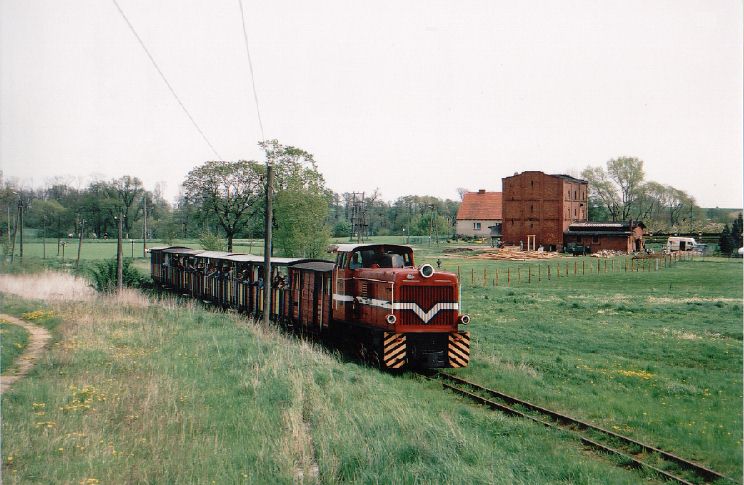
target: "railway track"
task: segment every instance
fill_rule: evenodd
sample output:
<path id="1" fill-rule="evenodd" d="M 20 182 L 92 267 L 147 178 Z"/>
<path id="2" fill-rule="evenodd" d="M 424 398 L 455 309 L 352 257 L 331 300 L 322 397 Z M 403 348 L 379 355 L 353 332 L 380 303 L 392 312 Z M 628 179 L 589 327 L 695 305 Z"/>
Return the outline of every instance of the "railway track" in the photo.
<path id="1" fill-rule="evenodd" d="M 485 405 L 510 415 L 524 418 L 549 427 L 567 432 L 587 446 L 608 454 L 620 457 L 627 465 L 650 471 L 669 481 L 687 485 L 694 485 L 704 483 L 740 483 L 703 465 L 685 459 L 650 445 L 591 424 L 528 402 L 509 395 L 443 372 L 422 374 L 426 378 L 438 382 L 444 387 L 479 404 Z"/>

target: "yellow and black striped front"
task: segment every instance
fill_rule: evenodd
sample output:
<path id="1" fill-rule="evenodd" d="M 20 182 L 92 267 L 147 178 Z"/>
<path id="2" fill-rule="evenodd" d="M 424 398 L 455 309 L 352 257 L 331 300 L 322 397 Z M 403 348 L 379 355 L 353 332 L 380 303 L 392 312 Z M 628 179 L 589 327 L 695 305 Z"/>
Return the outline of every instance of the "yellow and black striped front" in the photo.
<path id="1" fill-rule="evenodd" d="M 403 367 L 406 363 L 406 336 L 402 334 L 384 332 L 383 359 L 385 368 L 396 369 Z"/>
<path id="2" fill-rule="evenodd" d="M 470 344 L 470 336 L 468 332 L 449 333 L 448 350 L 448 358 L 450 367 L 455 368 L 465 367 L 469 364 Z"/>

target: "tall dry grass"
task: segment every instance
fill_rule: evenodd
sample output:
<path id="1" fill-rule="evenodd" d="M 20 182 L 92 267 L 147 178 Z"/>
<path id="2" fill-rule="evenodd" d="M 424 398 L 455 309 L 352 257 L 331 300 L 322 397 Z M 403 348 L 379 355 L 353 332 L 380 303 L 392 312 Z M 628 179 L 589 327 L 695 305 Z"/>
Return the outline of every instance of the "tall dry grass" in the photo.
<path id="1" fill-rule="evenodd" d="M 96 291 L 89 286 L 88 282 L 83 278 L 66 273 L 50 271 L 45 271 L 40 273 L 28 274 L 0 274 L 0 292 L 12 294 L 27 299 L 38 299 L 51 302 L 60 301 L 90 301 L 96 297 Z"/>

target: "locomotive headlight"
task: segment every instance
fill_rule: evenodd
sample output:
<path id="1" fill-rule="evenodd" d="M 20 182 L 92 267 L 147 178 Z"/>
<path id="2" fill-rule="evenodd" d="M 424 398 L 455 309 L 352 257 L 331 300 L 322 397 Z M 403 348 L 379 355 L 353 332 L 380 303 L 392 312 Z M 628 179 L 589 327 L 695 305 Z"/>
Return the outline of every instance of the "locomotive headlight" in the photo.
<path id="1" fill-rule="evenodd" d="M 392 325 L 396 323 L 397 319 L 395 315 L 391 313 L 386 316 L 386 322 L 390 325 Z"/>
<path id="2" fill-rule="evenodd" d="M 470 319 L 469 315 L 465 314 L 464 314 L 460 316 L 459 321 L 460 323 L 465 325 L 469 324 L 470 320 Z"/>
<path id="3" fill-rule="evenodd" d="M 434 269 L 429 263 L 422 265 L 419 270 L 421 275 L 425 278 L 427 278 L 431 277 L 434 273 Z"/>

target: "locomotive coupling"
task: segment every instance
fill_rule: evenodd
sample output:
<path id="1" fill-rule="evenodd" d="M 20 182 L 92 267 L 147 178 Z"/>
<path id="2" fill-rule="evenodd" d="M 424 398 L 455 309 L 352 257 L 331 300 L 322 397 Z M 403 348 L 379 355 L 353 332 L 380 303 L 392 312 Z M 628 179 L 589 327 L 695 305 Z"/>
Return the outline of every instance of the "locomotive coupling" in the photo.
<path id="1" fill-rule="evenodd" d="M 420 274 L 425 278 L 427 278 L 431 277 L 434 273 L 434 269 L 430 264 L 426 263 L 421 266 L 419 270 Z"/>
<path id="2" fill-rule="evenodd" d="M 470 319 L 469 315 L 465 314 L 459 316 L 459 323 L 466 325 L 470 323 Z"/>
<path id="3" fill-rule="evenodd" d="M 386 316 L 386 321 L 389 325 L 393 325 L 396 323 L 397 319 L 395 315 L 391 313 Z"/>

